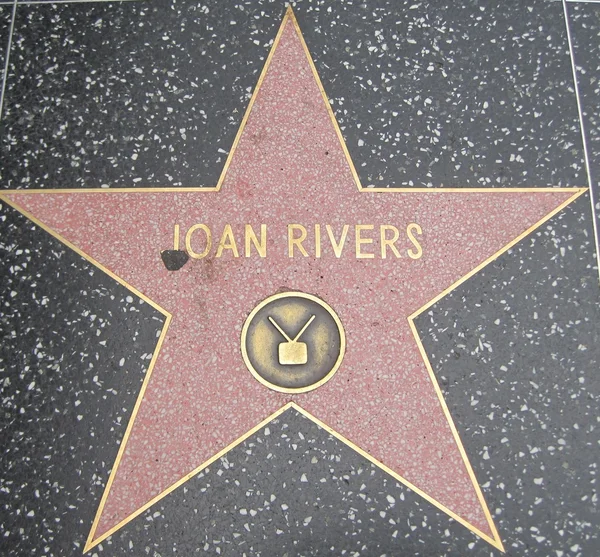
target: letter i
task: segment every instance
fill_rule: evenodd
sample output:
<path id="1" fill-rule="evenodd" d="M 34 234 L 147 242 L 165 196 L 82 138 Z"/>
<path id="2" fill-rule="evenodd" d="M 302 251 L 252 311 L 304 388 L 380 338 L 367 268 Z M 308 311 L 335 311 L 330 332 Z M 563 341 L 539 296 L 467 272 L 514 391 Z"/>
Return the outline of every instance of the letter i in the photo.
<path id="1" fill-rule="evenodd" d="M 315 257 L 320 259 L 321 255 L 321 231 L 320 224 L 315 224 Z"/>
<path id="2" fill-rule="evenodd" d="M 175 224 L 174 227 L 174 250 L 179 250 L 180 240 L 180 228 L 179 224 Z"/>

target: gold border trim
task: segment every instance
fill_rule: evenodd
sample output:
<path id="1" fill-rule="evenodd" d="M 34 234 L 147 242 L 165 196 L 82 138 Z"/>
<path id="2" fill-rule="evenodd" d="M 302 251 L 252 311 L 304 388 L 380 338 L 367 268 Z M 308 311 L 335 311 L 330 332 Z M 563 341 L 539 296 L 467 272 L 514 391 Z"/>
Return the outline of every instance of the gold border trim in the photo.
<path id="1" fill-rule="evenodd" d="M 273 413 L 214 455 L 149 501 L 98 538 L 92 541 L 94 530 L 89 534 L 83 553 L 87 552 L 99 544 L 149 508 L 202 471 L 259 430 L 267 425 L 285 411 L 291 407 L 292 403 L 288 403 Z M 97 521 L 101 514 L 102 508 L 100 508 L 93 526 L 97 528 Z M 108 484 L 104 491 L 108 494 Z M 102 503 L 105 503 L 104 497 Z"/>
<path id="2" fill-rule="evenodd" d="M 402 476 L 395 472 L 363 449 L 298 405 L 290 402 L 290 406 L 351 448 L 384 471 L 439 509 L 499 550 L 505 552 L 504 547 L 492 520 L 488 509 L 483 500 L 483 507 L 492 532 L 494 536 L 493 538 L 478 529 L 432 497 L 417 487 Z"/>
<path id="3" fill-rule="evenodd" d="M 269 297 L 260 302 L 252 311 L 247 318 L 242 329 L 241 338 L 241 350 L 243 359 L 245 364 L 256 380 L 268 388 L 282 393 L 295 394 L 299 394 L 309 392 L 321 386 L 329 381 L 335 374 L 339 368 L 345 355 L 346 343 L 345 330 L 339 317 L 332 307 L 323 300 L 313 295 L 298 291 L 288 291 L 282 293 L 276 294 Z M 255 315 L 264 307 L 273 301 L 288 297 L 298 297 L 307 299 L 319 304 L 332 316 L 338 328 L 340 336 L 340 352 L 334 365 L 327 375 L 318 381 L 308 386 L 300 388 L 291 388 L 281 387 L 266 380 L 258 373 L 252 364 L 248 356 L 246 346 L 247 331 Z"/>
<path id="4" fill-rule="evenodd" d="M 169 319 L 172 318 L 172 314 L 151 299 L 139 290 L 117 275 L 54 230 L 46 225 L 34 216 L 28 211 L 15 202 L 6 197 L 7 194 L 20 194 L 23 190 L 7 190 L 0 193 L 0 200 L 19 212 L 36 225 L 45 231 L 102 271 L 157 310 Z M 43 190 L 39 193 L 54 194 L 56 190 Z"/>
<path id="5" fill-rule="evenodd" d="M 100 537 L 94 540 L 94 536 L 101 515 L 117 471 L 148 383 L 172 318 L 172 314 L 43 223 L 16 203 L 4 196 L 10 193 L 21 194 L 23 193 L 55 194 L 55 193 L 67 193 L 65 190 L 6 190 L 0 194 L 0 199 L 163 314 L 166 319 L 154 352 L 106 486 L 83 552 L 86 553 L 289 408 L 293 407 L 321 427 L 496 548 L 504 552 L 504 548 L 413 320 L 446 295 L 501 255 L 587 191 L 587 188 L 544 188 L 545 191 L 559 192 L 574 192 L 569 198 L 517 237 L 413 313 L 408 317 L 410 327 L 457 445 L 493 535 L 493 538 L 478 529 L 369 454 L 339 433 L 291 401 L 128 516 Z M 543 188 L 508 188 L 500 190 L 479 190 L 477 193 L 503 192 L 503 193 L 525 192 L 538 192 Z M 133 190 L 117 191 L 117 189 L 73 190 L 68 193 L 98 193 L 98 192 L 129 193 Z M 448 189 L 442 189 L 433 192 L 429 189 L 427 191 L 432 193 L 446 192 Z M 177 188 L 164 188 L 167 191 L 181 191 Z M 473 189 L 459 190 L 461 192 L 473 192 Z M 198 191 L 206 191 L 206 188 L 198 188 Z M 384 190 L 394 192 L 398 190 Z M 316 297 L 316 300 L 325 303 Z"/>
<path id="6" fill-rule="evenodd" d="M 150 507 L 238 445 L 289 408 L 295 409 L 454 519 L 499 550 L 505 551 L 486 504 L 430 363 L 414 324 L 415 318 L 556 214 L 589 189 L 589 187 L 565 187 L 469 188 L 399 188 L 363 187 L 354 166 L 332 109 L 291 7 L 288 7 L 241 123 L 217 184 L 213 187 L 123 188 L 55 189 L 8 189 L 0 191 L 0 199 L 88 261 L 164 315 L 166 319 L 155 349 L 106 486 L 83 552 L 86 553 Z M 241 136 L 286 24 L 290 18 L 294 25 L 321 93 L 342 148 L 359 191 L 377 193 L 528 193 L 573 192 L 571 197 L 539 221 L 408 317 L 408 321 L 435 389 L 487 518 L 493 538 L 482 532 L 337 432 L 293 402 L 288 403 L 162 492 L 94 541 L 94 535 L 144 394 L 172 318 L 171 313 L 157 304 L 141 292 L 33 216 L 33 215 L 5 196 L 12 194 L 22 195 L 31 194 L 140 193 L 199 193 L 220 191 Z"/>
<path id="7" fill-rule="evenodd" d="M 358 190 L 362 190 L 363 188 L 341 132 L 336 118 L 318 73 L 303 36 L 294 13 L 292 7 L 288 5 L 283 19 L 255 88 L 248 105 L 221 174 L 218 181 L 215 190 L 219 191 L 226 177 L 230 165 L 244 130 L 250 114 L 273 58 L 274 53 L 283 33 L 288 21 L 291 21 L 302 46 L 313 75 L 322 97 L 349 167 Z"/>
<path id="8" fill-rule="evenodd" d="M 345 141 L 329 100 L 311 55 L 291 6 L 288 6 L 282 25 L 282 28 L 286 22 L 287 18 L 291 20 L 297 35 L 301 43 L 313 75 L 321 94 L 342 149 L 358 190 L 360 191 L 364 189 L 361 183 L 357 172 L 349 152 Z"/>
<path id="9" fill-rule="evenodd" d="M 557 188 L 552 191 L 568 191 L 575 192 L 570 197 L 549 213 L 485 260 L 468 273 L 455 282 L 409 316 L 409 321 L 412 320 L 471 277 L 505 252 L 507 251 L 539 227 L 545 222 L 554 216 L 583 194 L 587 192 L 589 188 Z M 515 190 L 506 190 L 512 192 Z"/>
<path id="10" fill-rule="evenodd" d="M 4 202 L 22 214 L 37 226 L 55 238 L 137 296 L 166 317 L 145 376 L 130 417 L 106 485 L 90 531 L 85 544 L 83 554 L 109 536 L 107 535 L 91 543 L 95 533 L 107 499 L 127 444 L 142 401 L 149 383 L 160 351 L 172 319 L 172 314 L 152 300 L 150 298 L 73 244 L 61 235 L 43 223 L 29 212 L 0 193 L 0 200 Z M 138 515 L 134 514 L 123 521 L 121 526 Z M 115 532 L 114 528 L 111 533 Z"/>
<path id="11" fill-rule="evenodd" d="M 233 143 L 218 181 L 215 190 L 219 191 L 226 177 L 230 165 L 233 158 L 249 117 L 270 65 L 276 49 L 278 45 L 290 15 L 293 19 L 293 13 L 289 5 L 270 50 L 258 80 L 248 105 Z"/>

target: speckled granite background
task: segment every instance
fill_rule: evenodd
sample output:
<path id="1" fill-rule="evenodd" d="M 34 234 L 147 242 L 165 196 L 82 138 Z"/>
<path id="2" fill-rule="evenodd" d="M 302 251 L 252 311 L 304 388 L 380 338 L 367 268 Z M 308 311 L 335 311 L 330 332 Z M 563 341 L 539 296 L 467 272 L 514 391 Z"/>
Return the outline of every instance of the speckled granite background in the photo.
<path id="1" fill-rule="evenodd" d="M 540 0 L 497 4 L 477 2 L 431 6 L 424 2 L 298 2 L 295 10 L 364 185 L 538 186 L 582 184 L 585 178 L 568 48 L 561 4 Z M 2 147 L 9 160 L 2 173 L 4 187 L 46 187 L 166 185 L 214 185 L 281 19 L 283 2 L 172 2 L 164 1 L 23 6 L 18 9 L 7 86 Z"/>
<path id="2" fill-rule="evenodd" d="M 581 99 L 583 118 L 586 135 L 592 182 L 595 194 L 596 204 L 596 216 L 600 218 L 600 3 L 568 4 L 569 23 L 573 39 L 573 48 L 577 71 L 579 88 Z"/>
<path id="3" fill-rule="evenodd" d="M 3 81 L 4 75 L 7 48 L 9 39 L 10 29 L 10 24 L 12 13 L 12 6 L 0 5 L 0 80 Z"/>
<path id="4" fill-rule="evenodd" d="M 363 183 L 389 186 L 585 186 L 587 181 L 561 2 L 513 2 L 495 8 L 476 2 L 432 6 L 417 2 L 297 2 L 295 10 Z M 214 185 L 283 13 L 282 2 L 152 2 L 21 5 L 17 8 L 0 132 L 2 188 L 126 186 Z M 599 326 L 599 293 L 590 205 L 586 195 L 421 317 L 417 325 L 509 555 L 596 555 L 600 550 L 597 489 Z M 160 315 L 9 208 L 1 208 L 1 384 L 0 553 L 14 555 L 74 555 L 82 551 L 102 489 L 163 321 Z M 291 410 L 93 550 L 98 555 L 477 555 L 494 554 L 489 545 Z M 593 171 L 598 176 L 597 60 L 600 6 L 568 4 Z M 0 41 L 7 41 L 13 6 L 0 6 Z"/>

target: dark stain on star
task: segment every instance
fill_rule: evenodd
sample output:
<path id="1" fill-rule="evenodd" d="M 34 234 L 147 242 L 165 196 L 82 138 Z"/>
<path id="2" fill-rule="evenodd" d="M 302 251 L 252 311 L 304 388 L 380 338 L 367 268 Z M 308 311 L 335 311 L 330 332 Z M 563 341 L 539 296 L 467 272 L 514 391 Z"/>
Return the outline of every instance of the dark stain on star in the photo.
<path id="1" fill-rule="evenodd" d="M 188 262 L 189 258 L 188 254 L 183 250 L 162 250 L 161 253 L 161 258 L 165 266 L 168 271 L 178 271 Z"/>

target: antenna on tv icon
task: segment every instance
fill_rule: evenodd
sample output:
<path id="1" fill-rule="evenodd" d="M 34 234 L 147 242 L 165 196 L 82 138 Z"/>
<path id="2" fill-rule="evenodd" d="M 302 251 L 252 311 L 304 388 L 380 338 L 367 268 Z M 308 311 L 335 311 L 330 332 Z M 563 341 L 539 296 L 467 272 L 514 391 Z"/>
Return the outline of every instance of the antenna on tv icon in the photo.
<path id="1" fill-rule="evenodd" d="M 307 346 L 306 343 L 298 342 L 299 339 L 315 318 L 313 314 L 294 339 L 291 339 L 275 321 L 270 315 L 268 318 L 269 320 L 286 340 L 286 342 L 278 344 L 278 359 L 280 365 L 299 365 L 306 364 L 308 360 Z"/>

